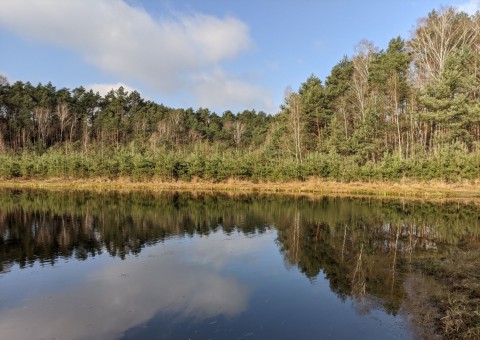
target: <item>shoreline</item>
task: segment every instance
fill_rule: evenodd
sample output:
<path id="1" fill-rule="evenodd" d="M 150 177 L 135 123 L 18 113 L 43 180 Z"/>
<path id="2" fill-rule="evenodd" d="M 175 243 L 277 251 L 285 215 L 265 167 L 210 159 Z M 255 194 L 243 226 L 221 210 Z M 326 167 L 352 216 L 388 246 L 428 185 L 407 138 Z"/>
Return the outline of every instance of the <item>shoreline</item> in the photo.
<path id="1" fill-rule="evenodd" d="M 302 182 L 263 182 L 255 183 L 250 181 L 228 180 L 223 182 L 199 181 L 171 181 L 167 182 L 154 180 L 146 181 L 134 181 L 130 179 L 118 179 L 112 180 L 103 178 L 85 179 L 53 178 L 49 179 L 30 179 L 0 180 L 0 189 L 33 189 L 79 191 L 98 191 L 133 192 L 138 191 L 151 192 L 182 191 L 242 194 L 256 193 L 300 195 L 331 196 L 369 197 L 386 198 L 403 198 L 435 200 L 442 199 L 451 200 L 466 199 L 480 202 L 480 185 L 478 181 L 473 182 L 449 183 L 437 181 L 422 182 L 416 181 L 388 182 L 340 182 L 312 179 Z"/>

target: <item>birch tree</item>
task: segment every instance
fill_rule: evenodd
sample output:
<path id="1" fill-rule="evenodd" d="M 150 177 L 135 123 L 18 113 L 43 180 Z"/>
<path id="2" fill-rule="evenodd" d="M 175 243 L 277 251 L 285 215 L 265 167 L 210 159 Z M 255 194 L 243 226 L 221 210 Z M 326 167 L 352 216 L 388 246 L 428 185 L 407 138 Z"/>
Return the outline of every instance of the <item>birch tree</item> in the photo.
<path id="1" fill-rule="evenodd" d="M 372 42 L 366 40 L 362 40 L 355 49 L 356 54 L 353 60 L 353 66 L 354 70 L 352 78 L 352 85 L 351 87 L 355 95 L 359 112 L 362 122 L 365 122 L 366 111 L 368 96 L 369 85 L 368 84 L 370 72 L 370 65 L 375 56 L 376 50 Z"/>
<path id="2" fill-rule="evenodd" d="M 300 97 L 297 93 L 293 92 L 288 92 L 286 100 L 287 108 L 287 128 L 291 141 L 293 145 L 293 153 L 295 157 L 297 164 L 301 164 L 303 161 L 303 137 L 305 126 L 303 118 L 302 106 Z"/>
<path id="3" fill-rule="evenodd" d="M 437 80 L 440 76 L 450 55 L 457 49 L 474 44 L 478 39 L 478 28 L 473 25 L 469 16 L 465 13 L 456 11 L 452 8 L 448 8 L 438 11 L 433 11 L 429 13 L 427 17 L 419 20 L 412 39 L 409 43 L 414 62 L 416 74 L 419 84 L 423 87 L 426 83 Z"/>

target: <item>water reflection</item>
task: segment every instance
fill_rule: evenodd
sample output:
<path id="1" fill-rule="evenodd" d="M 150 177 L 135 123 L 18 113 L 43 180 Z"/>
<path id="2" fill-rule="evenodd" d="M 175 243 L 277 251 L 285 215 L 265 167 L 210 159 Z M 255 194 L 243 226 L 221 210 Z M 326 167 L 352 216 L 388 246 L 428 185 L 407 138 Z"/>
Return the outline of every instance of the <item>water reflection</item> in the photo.
<path id="1" fill-rule="evenodd" d="M 318 280 L 328 284 L 331 292 L 344 302 L 351 301 L 357 315 L 375 314 L 380 310 L 392 316 L 402 314 L 405 307 L 405 288 L 412 262 L 425 256 L 443 256 L 451 247 L 477 240 L 480 233 L 478 206 L 453 203 L 440 205 L 358 199 L 319 199 L 254 196 L 235 197 L 183 194 L 167 194 L 163 195 L 133 194 L 128 195 L 79 193 L 13 192 L 0 192 L 0 288 L 6 292 L 14 286 L 13 274 L 36 266 L 55 265 L 59 261 L 71 259 L 86 260 L 96 258 L 80 281 L 73 281 L 49 295 L 35 294 L 27 302 L 20 300 L 11 303 L 13 307 L 0 309 L 0 329 L 6 338 L 116 338 L 167 313 L 170 320 L 187 320 L 191 324 L 218 317 L 240 320 L 254 310 L 261 310 L 253 292 L 262 285 L 251 277 L 267 279 L 278 268 L 270 263 L 249 265 L 273 256 L 271 245 L 275 242 L 287 268 L 297 268 L 314 286 Z M 379 331 L 371 330 L 370 336 L 384 338 L 389 334 Z M 390 336 L 406 336 L 405 329 Z M 391 321 L 377 316 L 386 325 Z M 244 274 L 253 268 L 256 273 Z M 276 336 L 285 337 L 284 331 Z"/>
<path id="2" fill-rule="evenodd" d="M 222 275 L 220 263 L 215 266 L 199 264 L 197 260 L 204 256 L 204 245 L 209 246 L 221 244 L 220 233 L 202 241 L 195 237 L 188 245 L 178 240 L 168 243 L 163 246 L 146 250 L 144 256 L 129 259 L 129 261 L 115 261 L 92 271 L 82 284 L 73 286 L 45 297 L 41 296 L 31 300 L 27 304 L 0 313 L 0 326 L 2 337 L 23 339 L 46 338 L 111 339 L 119 337 L 124 331 L 136 325 L 144 323 L 160 312 L 172 314 L 178 319 L 186 318 L 200 320 L 219 315 L 230 317 L 234 317 L 246 309 L 249 293 L 248 288 L 234 278 Z M 246 243 L 244 238 L 233 235 L 237 251 L 223 253 L 223 263 L 229 262 L 235 257 L 262 247 L 262 239 L 253 239 Z"/>

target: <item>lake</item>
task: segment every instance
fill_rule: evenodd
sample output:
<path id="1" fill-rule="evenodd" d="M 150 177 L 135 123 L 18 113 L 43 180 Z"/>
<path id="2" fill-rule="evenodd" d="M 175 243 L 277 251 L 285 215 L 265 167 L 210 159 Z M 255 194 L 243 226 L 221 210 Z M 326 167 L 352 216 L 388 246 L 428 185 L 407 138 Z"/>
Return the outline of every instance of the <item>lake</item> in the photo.
<path id="1" fill-rule="evenodd" d="M 442 326 L 435 317 L 436 309 L 430 305 L 438 292 L 448 288 L 448 282 L 436 279 L 435 270 L 461 250 L 463 255 L 478 250 L 480 227 L 478 206 L 459 203 L 435 203 L 358 198 L 299 197 L 178 193 L 149 194 L 145 193 L 116 194 L 112 193 L 17 191 L 0 191 L 0 339 L 349 339 L 409 339 L 433 336 Z"/>

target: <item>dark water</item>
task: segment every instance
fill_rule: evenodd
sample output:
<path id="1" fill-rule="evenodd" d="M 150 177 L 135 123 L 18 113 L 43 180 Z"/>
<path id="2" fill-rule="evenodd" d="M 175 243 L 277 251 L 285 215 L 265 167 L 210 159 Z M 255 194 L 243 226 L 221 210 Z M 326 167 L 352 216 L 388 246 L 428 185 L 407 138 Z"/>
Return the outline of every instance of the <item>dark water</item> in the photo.
<path id="1" fill-rule="evenodd" d="M 478 207 L 453 203 L 439 205 L 363 199 L 323 198 L 319 199 L 258 196 L 231 197 L 172 193 L 163 195 L 129 194 L 52 193 L 23 191 L 2 191 L 0 195 L 0 339 L 349 339 L 410 339 L 418 335 L 413 324 L 415 313 L 409 302 L 413 298 L 409 289 L 418 259 L 443 256 L 451 249 L 468 242 L 480 233 Z"/>

